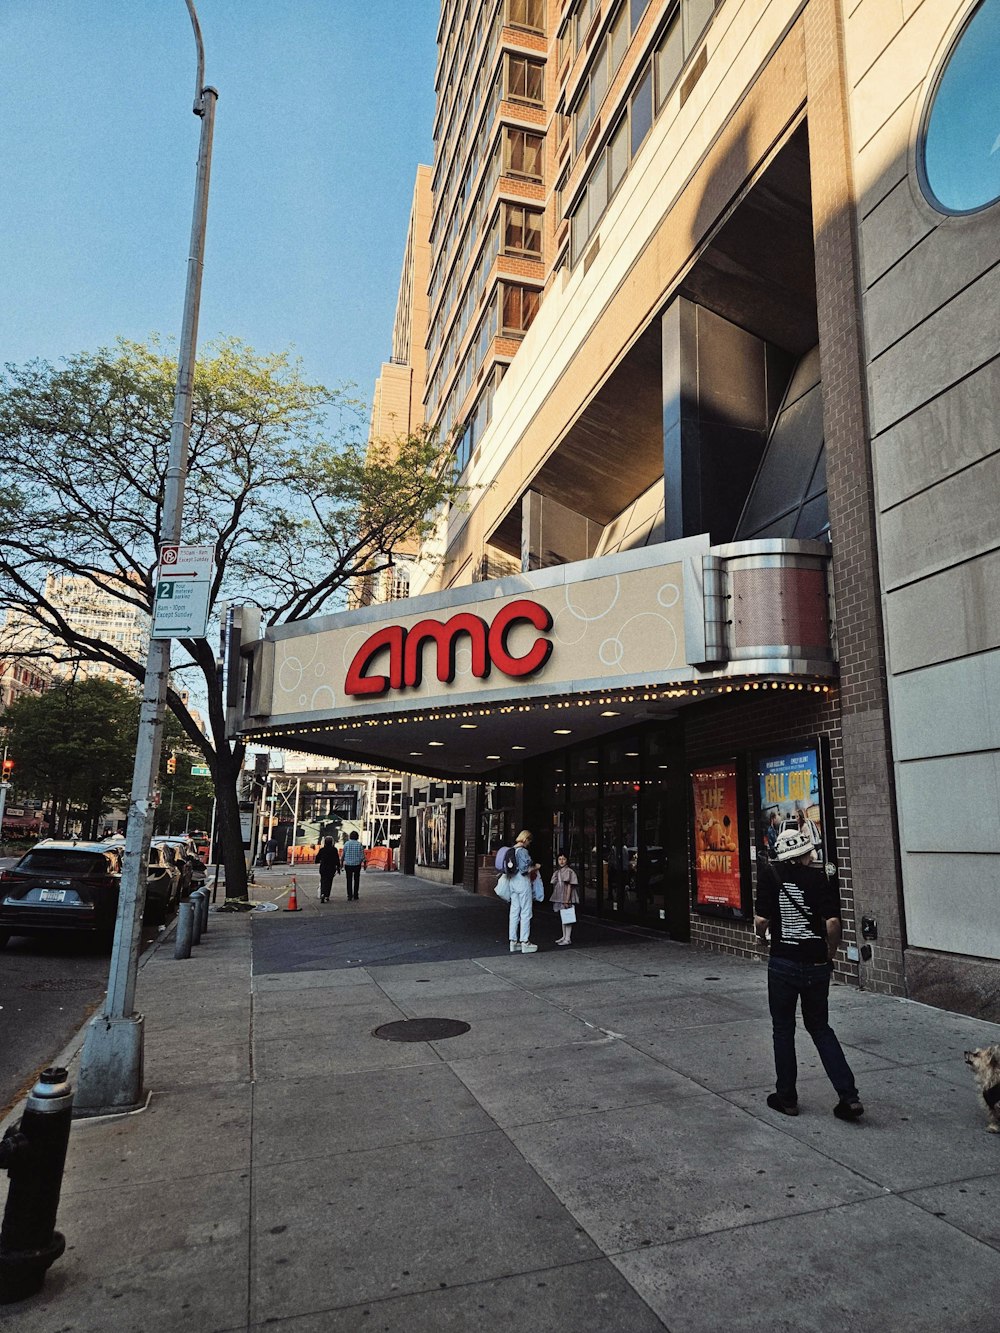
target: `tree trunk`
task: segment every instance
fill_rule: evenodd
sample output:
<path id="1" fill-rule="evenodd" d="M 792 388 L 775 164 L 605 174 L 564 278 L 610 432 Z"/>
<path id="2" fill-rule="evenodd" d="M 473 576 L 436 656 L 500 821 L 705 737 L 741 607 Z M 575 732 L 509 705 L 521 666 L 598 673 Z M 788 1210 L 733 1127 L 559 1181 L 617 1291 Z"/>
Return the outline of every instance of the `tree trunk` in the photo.
<path id="1" fill-rule="evenodd" d="M 216 832 L 225 869 L 225 895 L 227 899 L 236 898 L 246 899 L 248 895 L 246 862 L 240 823 L 238 784 L 242 760 L 233 755 L 228 744 L 220 746 L 215 758 Z"/>

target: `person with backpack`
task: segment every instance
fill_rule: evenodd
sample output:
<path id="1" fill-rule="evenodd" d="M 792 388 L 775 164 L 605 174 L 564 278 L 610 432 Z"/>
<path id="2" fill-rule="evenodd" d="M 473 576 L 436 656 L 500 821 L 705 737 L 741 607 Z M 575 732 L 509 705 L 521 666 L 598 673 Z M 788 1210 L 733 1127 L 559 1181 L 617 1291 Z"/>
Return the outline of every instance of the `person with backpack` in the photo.
<path id="1" fill-rule="evenodd" d="M 540 901 L 544 896 L 538 876 L 540 868 L 533 860 L 529 847 L 533 837 L 529 830 L 522 830 L 517 837 L 513 848 L 505 851 L 504 875 L 507 879 L 510 891 L 509 936 L 509 952 L 536 953 L 538 946 L 530 942 L 530 930 L 534 897 Z M 508 873 L 507 865 L 512 865 L 513 873 Z"/>
<path id="2" fill-rule="evenodd" d="M 803 1024 L 813 1040 L 825 1070 L 840 1099 L 832 1112 L 840 1120 L 856 1120 L 864 1113 L 852 1071 L 828 1019 L 828 1000 L 833 961 L 841 941 L 841 910 L 834 865 L 812 865 L 813 841 L 805 829 L 787 829 L 776 838 L 773 863 L 757 860 L 757 891 L 754 924 L 757 935 L 764 940 L 769 934 L 768 999 L 772 1021 L 776 1090 L 765 1099 L 769 1108 L 791 1117 L 798 1114 L 795 1038 L 796 1009 L 800 1001 Z"/>

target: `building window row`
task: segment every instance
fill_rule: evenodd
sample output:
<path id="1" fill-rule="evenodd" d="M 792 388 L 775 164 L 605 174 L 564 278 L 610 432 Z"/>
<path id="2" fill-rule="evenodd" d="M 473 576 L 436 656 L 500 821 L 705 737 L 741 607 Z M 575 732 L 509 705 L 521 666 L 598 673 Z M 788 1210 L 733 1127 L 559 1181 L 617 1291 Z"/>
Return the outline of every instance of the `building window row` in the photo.
<path id="1" fill-rule="evenodd" d="M 500 4 L 498 0 L 491 11 L 485 6 L 481 6 L 470 34 L 468 15 L 457 35 L 447 37 L 443 43 L 436 82 L 441 91 L 438 113 L 435 118 L 435 139 L 447 141 L 451 136 L 449 121 L 456 107 L 464 106 L 470 95 L 470 77 L 480 60 L 485 34 L 490 34 L 488 41 L 496 42 L 501 27 Z"/>
<path id="2" fill-rule="evenodd" d="M 532 105 L 542 105 L 544 78 L 544 63 L 505 53 L 503 70 L 494 79 L 483 114 L 470 151 L 465 159 L 456 156 L 451 163 L 443 190 L 431 230 L 431 243 L 436 252 L 435 271 L 430 288 L 432 305 L 450 256 L 465 222 L 465 208 L 493 138 L 494 126 L 501 99 Z M 443 220 L 451 217 L 447 233 L 438 236 Z M 471 132 L 471 114 L 467 122 Z M 540 170 L 540 155 L 536 170 Z"/>
<path id="3" fill-rule="evenodd" d="M 674 8 L 667 25 L 650 58 L 642 69 L 625 106 L 611 130 L 604 148 L 596 157 L 571 215 L 571 263 L 576 263 L 652 128 L 655 118 L 662 110 L 688 59 L 714 12 L 720 0 L 682 0 Z"/>
<path id="4" fill-rule="evenodd" d="M 476 271 L 464 281 L 464 274 L 470 259 L 473 245 L 479 242 L 483 232 L 485 211 L 490 202 L 501 174 L 501 166 L 512 174 L 520 174 L 529 179 L 541 169 L 544 145 L 542 136 L 504 126 L 501 130 L 501 137 L 494 149 L 489 168 L 477 196 L 474 208 L 467 217 L 460 250 L 453 263 L 451 274 L 443 299 L 438 303 L 440 284 L 437 280 L 431 285 L 430 298 L 431 307 L 436 309 L 428 334 L 427 345 L 429 361 L 433 361 L 452 316 L 451 312 L 462 286 L 466 286 L 465 307 L 469 306 L 470 294 L 475 290 L 474 302 L 478 301 L 490 260 L 483 261 L 488 248 L 490 259 L 498 252 L 497 246 L 481 249 Z M 451 330 L 452 357 L 464 334 L 470 317 L 467 309 L 460 330 Z M 536 249 L 510 249 L 511 253 L 528 253 L 540 258 L 540 222 L 539 218 L 539 243 Z M 446 270 L 442 264 L 437 270 L 437 277 Z"/>
<path id="5" fill-rule="evenodd" d="M 470 278 L 458 317 L 453 321 L 445 350 L 434 370 L 427 392 L 428 415 L 434 414 L 442 387 L 456 361 L 472 317 L 480 302 L 495 258 L 498 253 L 520 258 L 541 259 L 544 211 L 505 201 L 501 201 L 475 269 Z M 429 357 L 433 357 L 436 350 L 436 337 L 429 345 Z M 440 317 L 435 323 L 435 336 L 441 324 Z M 526 327 L 515 327 L 512 331 L 523 332 Z"/>

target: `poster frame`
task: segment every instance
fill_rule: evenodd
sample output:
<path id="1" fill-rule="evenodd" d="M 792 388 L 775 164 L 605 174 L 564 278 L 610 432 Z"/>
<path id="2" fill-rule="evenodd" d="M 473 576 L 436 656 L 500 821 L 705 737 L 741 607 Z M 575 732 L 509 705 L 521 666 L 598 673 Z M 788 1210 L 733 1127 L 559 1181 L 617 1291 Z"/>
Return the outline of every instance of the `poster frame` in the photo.
<path id="1" fill-rule="evenodd" d="M 763 840 L 767 817 L 761 795 L 760 773 L 763 765 L 769 760 L 778 760 L 794 755 L 797 751 L 815 751 L 818 790 L 816 803 L 819 807 L 822 819 L 819 863 L 839 864 L 832 786 L 829 738 L 822 734 L 813 734 L 802 738 L 754 750 L 751 756 L 755 845 L 757 855 L 763 855 Z"/>
<path id="2" fill-rule="evenodd" d="M 749 805 L 747 794 L 747 761 L 744 753 L 729 751 L 687 766 L 688 820 L 690 855 L 690 898 L 692 911 L 700 916 L 708 916 L 734 921 L 746 921 L 752 918 L 752 902 Z M 736 837 L 738 871 L 740 883 L 740 907 L 699 901 L 697 862 L 697 833 L 695 822 L 694 780 L 696 775 L 722 765 L 730 765 L 735 769 L 737 830 Z"/>

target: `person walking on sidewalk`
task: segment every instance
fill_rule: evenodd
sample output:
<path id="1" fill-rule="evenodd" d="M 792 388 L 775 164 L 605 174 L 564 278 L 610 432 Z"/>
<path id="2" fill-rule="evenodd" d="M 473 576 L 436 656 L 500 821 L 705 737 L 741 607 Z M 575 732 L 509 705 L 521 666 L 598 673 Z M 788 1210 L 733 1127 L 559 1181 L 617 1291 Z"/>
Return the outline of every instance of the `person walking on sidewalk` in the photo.
<path id="1" fill-rule="evenodd" d="M 552 893 L 551 899 L 553 910 L 559 914 L 562 926 L 562 935 L 555 943 L 561 947 L 571 944 L 572 923 L 561 918 L 561 912 L 579 903 L 578 882 L 577 877 L 565 854 L 559 853 L 557 868 L 551 877 Z"/>
<path id="2" fill-rule="evenodd" d="M 351 832 L 344 845 L 341 860 L 345 874 L 348 900 L 357 900 L 359 896 L 360 876 L 361 869 L 365 862 L 364 849 L 360 841 L 357 830 Z"/>
<path id="3" fill-rule="evenodd" d="M 314 858 L 319 867 L 320 885 L 320 902 L 329 902 L 334 876 L 340 873 L 341 865 L 339 853 L 334 843 L 332 836 L 328 836 Z"/>
<path id="4" fill-rule="evenodd" d="M 524 830 L 517 835 L 514 847 L 516 867 L 515 873 L 509 877 L 511 896 L 510 900 L 509 929 L 510 952 L 535 953 L 538 946 L 530 942 L 530 929 L 536 886 L 541 890 L 541 883 L 538 878 L 539 866 L 535 864 L 529 849 L 532 838 L 530 831 Z M 544 893 L 538 892 L 537 896 L 540 901 Z"/>
<path id="5" fill-rule="evenodd" d="M 278 844 L 275 838 L 272 836 L 267 839 L 264 850 L 266 864 L 268 869 L 273 868 L 278 850 Z"/>
<path id="6" fill-rule="evenodd" d="M 777 1091 L 766 1098 L 768 1107 L 787 1115 L 798 1115 L 795 1027 L 797 1005 L 801 1001 L 803 1024 L 811 1037 L 839 1100 L 833 1111 L 839 1119 L 854 1120 L 864 1114 L 854 1076 L 828 1018 L 828 998 L 834 958 L 841 941 L 841 911 L 834 865 L 812 865 L 813 843 L 807 830 L 785 830 L 776 840 L 774 863 L 758 860 L 757 898 L 754 922 L 757 935 L 763 940 L 769 931 L 768 1001 L 772 1022 Z"/>

